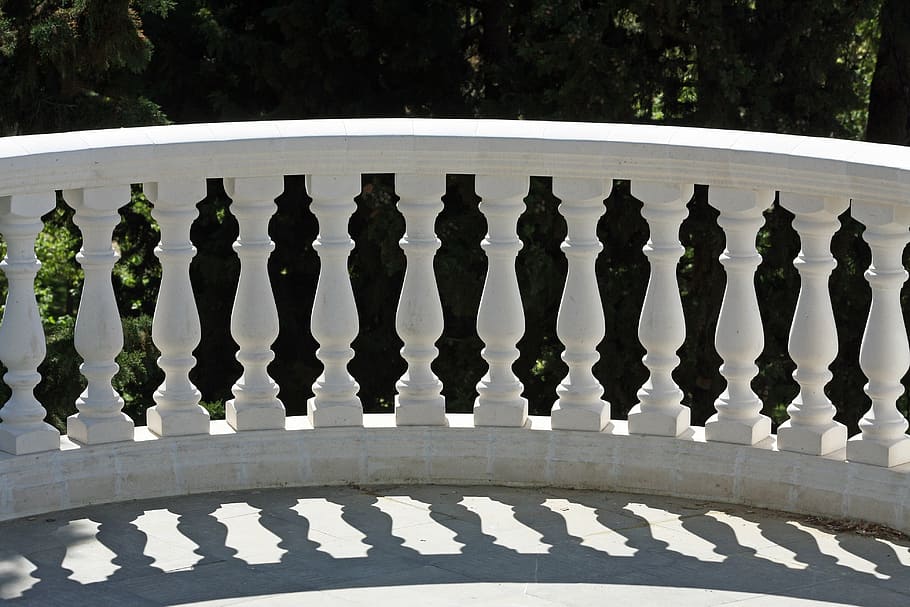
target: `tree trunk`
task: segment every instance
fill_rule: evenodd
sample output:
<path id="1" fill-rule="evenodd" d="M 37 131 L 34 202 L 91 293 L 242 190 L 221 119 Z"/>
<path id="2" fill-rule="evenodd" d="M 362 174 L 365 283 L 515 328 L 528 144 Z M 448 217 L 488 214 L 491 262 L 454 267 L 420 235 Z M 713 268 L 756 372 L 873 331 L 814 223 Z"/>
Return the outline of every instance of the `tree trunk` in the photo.
<path id="1" fill-rule="evenodd" d="M 884 0 L 880 14 L 881 36 L 874 74 L 871 85 L 866 140 L 875 142 L 910 145 L 910 38 L 906 34 L 910 29 L 910 3 L 905 0 Z"/>

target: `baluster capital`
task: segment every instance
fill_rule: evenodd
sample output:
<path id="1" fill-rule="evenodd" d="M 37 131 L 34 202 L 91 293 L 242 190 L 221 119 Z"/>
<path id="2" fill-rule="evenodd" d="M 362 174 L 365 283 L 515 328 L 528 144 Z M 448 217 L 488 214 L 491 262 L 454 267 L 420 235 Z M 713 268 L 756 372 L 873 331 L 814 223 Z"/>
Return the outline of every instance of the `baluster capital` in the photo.
<path id="1" fill-rule="evenodd" d="M 265 202 L 272 203 L 284 190 L 284 177 L 280 176 L 265 176 L 234 178 L 225 178 L 223 182 L 226 194 L 236 203 L 255 202 Z"/>
<path id="2" fill-rule="evenodd" d="M 190 179 L 161 182 L 147 182 L 143 184 L 143 192 L 150 202 L 157 208 L 166 208 L 194 206 L 208 195 L 205 179 Z"/>
<path id="3" fill-rule="evenodd" d="M 128 204 L 131 199 L 131 189 L 129 185 L 120 185 L 95 188 L 83 188 L 67 190 L 63 192 L 64 199 L 77 213 L 94 214 L 110 213 Z"/>
<path id="4" fill-rule="evenodd" d="M 55 192 L 43 192 L 30 194 L 20 194 L 0 197 L 0 222 L 11 222 L 14 218 L 31 219 L 38 219 L 55 208 L 56 198 Z"/>
<path id="5" fill-rule="evenodd" d="M 799 217 L 824 219 L 835 218 L 844 212 L 850 205 L 850 197 L 837 197 L 787 192 L 781 191 L 779 197 L 779 202 L 781 206 Z"/>

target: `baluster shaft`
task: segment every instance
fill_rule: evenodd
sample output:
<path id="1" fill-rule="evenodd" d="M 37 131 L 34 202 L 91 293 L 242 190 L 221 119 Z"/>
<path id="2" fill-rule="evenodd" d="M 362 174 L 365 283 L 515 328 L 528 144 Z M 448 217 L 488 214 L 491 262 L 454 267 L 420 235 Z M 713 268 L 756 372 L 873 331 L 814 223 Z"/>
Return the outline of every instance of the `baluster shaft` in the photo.
<path id="1" fill-rule="evenodd" d="M 789 352 L 797 367 L 792 377 L 801 385 L 799 393 L 787 409 L 790 419 L 779 426 L 777 443 L 780 450 L 819 455 L 825 455 L 845 448 L 847 437 L 846 426 L 834 421 L 836 409 L 824 392 L 824 386 L 834 377 L 828 368 L 837 355 L 838 347 L 837 331 L 829 291 L 829 276 L 837 264 L 830 251 L 831 239 L 839 226 L 837 216 L 849 207 L 849 198 L 828 198 L 781 193 L 781 204 L 796 215 L 793 224 L 801 240 L 801 250 L 794 263 L 800 275 L 801 286 L 789 338 Z"/>
<path id="2" fill-rule="evenodd" d="M 690 424 L 690 410 L 681 404 L 682 392 L 672 378 L 672 372 L 680 361 L 675 352 L 685 340 L 685 324 L 676 275 L 677 263 L 684 251 L 678 236 L 681 223 L 687 214 L 686 204 L 694 192 L 691 185 L 648 182 L 632 182 L 632 194 L 643 202 L 642 216 L 648 221 L 651 237 L 643 249 L 651 264 L 651 272 L 639 324 L 639 338 L 646 351 L 643 361 L 651 375 L 638 393 L 639 402 L 629 413 L 629 433 L 668 436 L 678 436 L 687 431 Z"/>
<path id="3" fill-rule="evenodd" d="M 435 343 L 443 332 L 443 314 L 433 267 L 434 254 L 441 244 L 434 231 L 435 219 L 443 207 L 441 198 L 445 191 L 445 175 L 412 175 L 398 174 L 396 178 L 396 190 L 399 197 L 398 207 L 406 221 L 406 231 L 400 243 L 408 261 L 396 316 L 396 329 L 404 344 L 401 353 L 408 366 L 406 372 L 396 384 L 397 394 L 395 408 L 397 425 L 446 425 L 445 400 L 441 393 L 443 385 L 430 368 L 438 353 Z"/>
<path id="4" fill-rule="evenodd" d="M 565 346 L 562 358 L 569 367 L 567 374 L 557 389 L 558 399 L 552 408 L 551 423 L 553 429 L 600 431 L 605 429 L 610 422 L 609 404 L 602 399 L 604 389 L 593 373 L 593 366 L 599 358 L 596 348 L 605 336 L 605 320 L 595 270 L 596 259 L 603 246 L 597 238 L 597 221 L 605 211 L 603 201 L 608 196 L 612 181 L 553 178 L 553 193 L 563 201 L 558 208 L 567 221 L 568 234 L 561 247 L 567 257 L 568 267 L 566 281 L 557 319 L 557 334 Z"/>
<path id="5" fill-rule="evenodd" d="M 860 366 L 869 380 L 864 389 L 873 405 L 859 423 L 861 434 L 853 437 L 847 443 L 847 460 L 888 467 L 892 467 L 910 462 L 910 438 L 906 434 L 908 422 L 897 408 L 896 401 L 905 392 L 900 380 L 910 366 L 910 350 L 901 307 L 900 290 L 908 275 L 902 264 L 902 253 L 910 238 L 910 214 L 905 207 L 889 206 L 858 201 L 854 201 L 852 211 L 855 218 L 867 226 L 863 236 L 872 250 L 872 263 L 864 275 L 872 288 L 872 301 L 860 351 Z"/>
<path id="6" fill-rule="evenodd" d="M 773 202 L 774 193 L 770 191 L 754 191 L 711 187 L 709 192 L 712 205 L 720 211 L 718 222 L 725 232 L 726 248 L 720 258 L 727 276 L 727 281 L 716 330 L 715 340 L 717 351 L 723 360 L 720 370 L 728 385 L 715 403 L 717 413 L 706 422 L 706 440 L 749 445 L 755 445 L 770 437 L 771 419 L 761 414 L 762 403 L 750 386 L 758 371 L 755 361 L 761 353 L 764 346 L 762 324 L 754 283 L 754 274 L 762 259 L 754 247 L 758 231 L 764 221 L 762 211 Z"/>
<path id="7" fill-rule="evenodd" d="M 277 209 L 274 199 L 282 193 L 284 186 L 282 176 L 230 178 L 224 180 L 225 190 L 232 199 L 231 211 L 238 220 L 240 233 L 233 247 L 239 257 L 241 268 L 231 316 L 231 335 L 239 347 L 236 357 L 243 367 L 243 373 L 232 388 L 234 398 L 226 403 L 226 420 L 236 430 L 284 429 L 285 425 L 285 409 L 278 395 L 280 388 L 268 374 L 268 366 L 275 357 L 271 347 L 279 333 L 279 319 L 268 272 L 268 259 L 275 246 L 268 233 L 270 219 Z"/>
<path id="8" fill-rule="evenodd" d="M 153 395 L 156 405 L 146 411 L 149 430 L 161 436 L 204 434 L 209 432 L 209 414 L 199 403 L 201 394 L 188 376 L 197 361 L 191 354 L 199 344 L 201 337 L 200 323 L 189 274 L 190 264 L 197 251 L 190 239 L 190 229 L 193 221 L 199 214 L 194 204 L 206 196 L 206 183 L 200 180 L 143 184 L 144 193 L 154 205 L 152 216 L 160 226 L 161 240 L 154 252 L 161 262 L 161 280 L 152 327 L 153 342 L 161 353 L 157 363 L 165 375 L 165 380 Z"/>
<path id="9" fill-rule="evenodd" d="M 79 412 L 67 418 L 67 432 L 70 438 L 86 444 L 97 444 L 133 440 L 134 423 L 122 410 L 124 402 L 110 382 L 120 368 L 115 361 L 123 346 L 122 326 L 111 280 L 112 269 L 119 256 L 112 247 L 112 233 L 120 219 L 117 209 L 131 201 L 130 186 L 117 187 L 64 191 L 64 198 L 75 210 L 74 221 L 83 234 L 83 246 L 77 257 L 85 276 L 75 328 L 75 348 L 84 361 L 80 368 L 87 381 L 87 387 L 75 404 Z"/>
<path id="10" fill-rule="evenodd" d="M 46 352 L 44 333 L 34 291 L 34 280 L 40 266 L 35 254 L 35 240 L 42 227 L 41 216 L 54 208 L 55 195 L 51 192 L 43 194 L 9 196 L 0 198 L 0 230 L 7 244 L 7 255 L 0 265 L 9 282 L 5 308 L 0 328 L 0 359 L 8 369 L 3 378 L 13 393 L 0 410 L 0 450 L 17 455 L 58 449 L 60 445 L 59 432 L 44 421 L 47 412 L 34 395 L 34 389 L 42 379 L 36 368 L 44 359 Z"/>
<path id="11" fill-rule="evenodd" d="M 488 371 L 477 385 L 479 395 L 474 406 L 474 422 L 476 426 L 512 426 L 523 427 L 528 424 L 527 400 L 520 395 L 524 387 L 511 369 L 519 354 L 516 344 L 524 333 L 524 317 L 515 267 L 516 257 L 522 245 L 516 233 L 517 220 L 524 209 L 524 199 L 528 191 L 528 178 L 476 175 L 475 191 L 482 199 L 480 209 L 487 219 L 488 233 L 481 245 L 488 257 L 488 268 L 478 313 L 477 328 L 479 336 L 486 346 L 480 353 L 489 366 Z"/>
<path id="12" fill-rule="evenodd" d="M 313 200 L 311 207 L 319 223 L 319 234 L 314 244 L 321 264 L 311 321 L 311 331 L 319 346 L 316 357 L 324 364 L 324 370 L 313 386 L 314 397 L 308 401 L 308 415 L 313 427 L 362 426 L 363 414 L 361 402 L 357 394 L 359 387 L 346 368 L 355 353 L 350 346 L 359 330 L 357 309 L 348 272 L 348 258 L 354 244 L 348 233 L 348 223 L 356 207 L 353 199 L 361 192 L 361 175 L 332 176 L 314 175 L 307 177 L 306 189 Z"/>

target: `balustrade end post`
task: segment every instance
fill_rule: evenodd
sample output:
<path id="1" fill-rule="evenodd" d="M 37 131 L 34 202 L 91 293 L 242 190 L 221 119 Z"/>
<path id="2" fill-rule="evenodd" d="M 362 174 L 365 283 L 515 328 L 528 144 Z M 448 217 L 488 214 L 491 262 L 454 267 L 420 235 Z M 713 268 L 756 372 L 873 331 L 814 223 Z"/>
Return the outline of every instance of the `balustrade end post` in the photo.
<path id="1" fill-rule="evenodd" d="M 168 436 L 180 436 L 206 434 L 210 434 L 210 416 L 208 411 L 200 405 L 196 405 L 192 410 L 169 411 L 163 412 L 159 410 L 159 406 L 155 405 L 146 411 L 147 425 L 148 429 L 159 437 Z"/>
<path id="2" fill-rule="evenodd" d="M 787 420 L 777 430 L 777 445 L 779 450 L 802 453 L 810 455 L 823 456 L 834 452 L 843 449 L 847 441 L 847 429 L 843 424 L 833 421 L 824 428 L 814 427 L 802 427 L 794 425 L 791 420 Z"/>
<path id="3" fill-rule="evenodd" d="M 555 430 L 574 430 L 611 433 L 613 428 L 610 417 L 610 409 L 608 403 L 603 401 L 589 405 L 575 405 L 568 407 L 564 407 L 557 401 L 551 409 L 551 428 Z"/>
<path id="4" fill-rule="evenodd" d="M 629 434 L 677 437 L 688 431 L 690 427 L 691 415 L 689 408 L 680 404 L 671 409 L 667 408 L 659 411 L 643 411 L 640 402 L 632 408 L 628 415 Z"/>
<path id="5" fill-rule="evenodd" d="M 363 410 L 359 398 L 355 397 L 355 400 L 349 403 L 333 403 L 329 406 L 317 406 L 315 397 L 307 400 L 307 413 L 309 421 L 314 428 L 323 427 L 363 426 Z"/>

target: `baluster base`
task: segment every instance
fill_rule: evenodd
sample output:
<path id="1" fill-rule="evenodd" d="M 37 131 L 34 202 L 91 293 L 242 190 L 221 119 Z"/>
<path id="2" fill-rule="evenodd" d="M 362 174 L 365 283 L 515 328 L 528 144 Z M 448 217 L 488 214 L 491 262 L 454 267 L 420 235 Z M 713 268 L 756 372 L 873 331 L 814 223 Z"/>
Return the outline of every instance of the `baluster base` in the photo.
<path id="1" fill-rule="evenodd" d="M 910 463 L 910 437 L 903 437 L 892 443 L 882 443 L 869 439 L 865 439 L 861 434 L 851 438 L 847 442 L 847 461 L 856 462 L 891 468 L 903 464 Z"/>
<path id="2" fill-rule="evenodd" d="M 445 399 L 441 396 L 430 400 L 401 402 L 397 395 L 395 401 L 395 411 L 396 425 L 401 426 L 447 426 L 448 422 L 445 413 Z"/>
<path id="3" fill-rule="evenodd" d="M 16 455 L 21 455 L 47 451 L 60 450 L 60 433 L 48 423 L 42 423 L 20 428 L 6 427 L 10 424 L 0 424 L 0 451 Z"/>
<path id="4" fill-rule="evenodd" d="M 629 434 L 677 437 L 689 430 L 690 424 L 690 410 L 686 407 L 679 405 L 668 410 L 656 411 L 643 411 L 641 404 L 637 404 L 630 411 L 628 418 Z"/>
<path id="5" fill-rule="evenodd" d="M 482 403 L 477 398 L 473 410 L 473 420 L 475 426 L 510 427 L 530 428 L 527 399 L 521 398 L 513 402 L 491 402 Z"/>
<path id="6" fill-rule="evenodd" d="M 363 426 L 363 409 L 359 399 L 346 403 L 316 404 L 314 397 L 307 401 L 307 413 L 309 421 L 314 428 L 323 427 L 336 427 Z"/>
<path id="7" fill-rule="evenodd" d="M 178 436 L 202 434 L 209 434 L 210 428 L 210 417 L 208 411 L 200 405 L 196 405 L 194 409 L 174 411 L 163 410 L 158 406 L 153 406 L 146 411 L 148 429 L 155 434 L 162 437 L 167 436 Z"/>
<path id="8" fill-rule="evenodd" d="M 276 399 L 274 403 L 261 404 L 245 404 L 238 409 L 234 398 L 226 403 L 225 408 L 226 419 L 229 425 L 236 431 L 279 429 L 284 429 L 286 416 L 284 407 L 280 400 Z"/>
<path id="9" fill-rule="evenodd" d="M 609 404 L 602 401 L 595 404 L 564 406 L 557 400 L 551 411 L 551 428 L 555 430 L 574 430 L 600 432 L 613 430 L 610 421 L 610 415 Z"/>
<path id="10" fill-rule="evenodd" d="M 847 441 L 847 430 L 844 425 L 833 421 L 828 425 L 823 427 L 803 427 L 793 425 L 790 419 L 779 427 L 777 433 L 777 446 L 779 450 L 820 456 L 829 454 L 845 448 Z"/>
<path id="11" fill-rule="evenodd" d="M 716 413 L 705 423 L 705 437 L 709 441 L 748 445 L 754 445 L 768 438 L 771 432 L 771 420 L 766 416 L 760 415 L 752 420 L 721 420 Z"/>
<path id="12" fill-rule="evenodd" d="M 81 412 L 67 417 L 67 434 L 69 438 L 83 444 L 88 445 L 130 441 L 134 440 L 134 422 L 124 413 L 120 412 L 110 417 L 97 418 L 85 417 Z"/>

